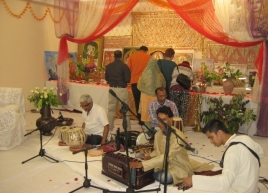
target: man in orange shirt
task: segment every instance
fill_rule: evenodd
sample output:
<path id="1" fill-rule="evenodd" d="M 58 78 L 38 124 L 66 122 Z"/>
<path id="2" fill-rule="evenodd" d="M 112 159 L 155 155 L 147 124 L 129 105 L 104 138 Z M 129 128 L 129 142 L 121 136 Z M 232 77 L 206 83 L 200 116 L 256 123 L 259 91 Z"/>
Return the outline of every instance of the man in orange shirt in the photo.
<path id="1" fill-rule="evenodd" d="M 135 101 L 135 105 L 137 113 L 139 120 L 140 121 L 141 116 L 138 112 L 140 100 L 140 96 L 141 94 L 137 87 L 137 83 L 139 79 L 139 78 L 147 65 L 149 60 L 151 57 L 148 53 L 147 55 L 148 49 L 146 46 L 141 46 L 138 52 L 134 54 L 131 55 L 128 60 L 128 64 L 127 64 L 131 72 L 131 78 L 130 82 L 134 99 Z M 139 124 L 142 124 L 142 122 L 139 122 Z"/>

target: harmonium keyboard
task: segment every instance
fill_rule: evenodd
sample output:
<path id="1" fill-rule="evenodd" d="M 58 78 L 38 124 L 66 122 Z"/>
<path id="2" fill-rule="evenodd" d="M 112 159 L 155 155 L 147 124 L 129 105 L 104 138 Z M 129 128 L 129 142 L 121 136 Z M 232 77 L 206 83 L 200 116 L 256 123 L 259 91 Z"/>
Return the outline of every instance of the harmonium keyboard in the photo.
<path id="1" fill-rule="evenodd" d="M 123 154 L 114 152 L 106 152 L 102 159 L 102 174 L 103 174 L 128 186 L 129 184 L 128 166 L 127 161 L 127 156 Z M 131 172 L 131 183 L 133 188 L 135 189 L 139 189 L 152 183 L 155 181 L 153 177 L 154 170 L 150 170 L 146 172 L 144 172 L 142 168 L 138 168 L 136 169 L 132 169 Z M 129 157 L 129 161 L 132 162 L 136 162 L 134 161 L 140 162 L 140 161 L 134 158 Z"/>

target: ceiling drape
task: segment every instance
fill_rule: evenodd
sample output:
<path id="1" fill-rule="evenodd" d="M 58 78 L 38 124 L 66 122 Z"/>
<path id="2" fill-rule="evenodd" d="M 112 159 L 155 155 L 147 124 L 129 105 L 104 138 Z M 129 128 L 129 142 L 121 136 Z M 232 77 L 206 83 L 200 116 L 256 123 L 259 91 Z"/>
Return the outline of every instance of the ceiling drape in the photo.
<path id="1" fill-rule="evenodd" d="M 258 70 L 258 77 L 263 86 L 268 84 L 268 69 L 266 68 L 267 62 L 267 36 L 268 28 L 267 23 L 268 13 L 267 9 L 268 5 L 268 0 L 257 1 L 251 0 L 240 1 L 232 0 L 147 0 L 156 5 L 169 9 L 171 6 L 185 22 L 194 29 L 209 39 L 222 44 L 231 46 L 242 47 L 252 46 L 263 43 L 263 45 L 260 50 L 258 58 L 255 63 Z M 67 41 L 82 43 L 91 41 L 102 36 L 114 27 L 129 13 L 139 0 L 54 0 L 54 15 L 60 17 L 61 10 L 66 10 L 66 17 L 59 23 L 55 23 L 55 30 L 56 36 L 61 38 L 59 52 L 59 68 L 68 66 L 68 52 Z M 257 134 L 263 136 L 267 136 L 268 132 L 268 124 L 265 124 L 266 121 L 264 115 L 268 113 L 264 110 L 268 108 L 268 88 L 266 93 L 262 87 L 260 102 L 260 116 L 258 120 L 258 129 Z M 63 93 L 68 89 L 65 83 L 66 79 L 60 77 L 68 77 L 67 70 L 60 70 L 59 83 L 63 83 L 59 90 Z M 165 2 L 169 3 L 169 7 Z"/>
<path id="2" fill-rule="evenodd" d="M 68 87 L 67 82 L 69 78 L 69 71 L 68 50 L 68 46 L 67 41 L 78 43 L 82 43 L 89 42 L 98 38 L 102 36 L 112 29 L 122 21 L 130 12 L 138 2 L 140 0 L 54 0 L 54 13 L 56 21 L 60 17 L 63 10 L 66 12 L 65 17 L 58 23 L 54 23 L 56 37 L 60 38 L 59 52 L 58 59 L 58 67 L 57 71 L 59 79 L 58 80 L 58 92 L 62 93 L 64 94 L 59 98 L 66 104 L 68 97 Z"/>
<path id="3" fill-rule="evenodd" d="M 260 107 L 258 123 L 257 134 L 261 136 L 268 136 L 268 125 L 265 116 L 268 112 L 268 92 L 264 87 L 268 80 L 268 69 L 266 68 L 268 63 L 267 59 L 268 53 L 267 45 L 268 27 L 268 13 L 267 9 L 268 5 L 268 0 L 257 1 L 251 0 L 244 1 L 226 0 L 167 0 L 176 12 L 193 28 L 206 37 L 214 41 L 225 45 L 241 47 L 253 46 L 262 43 L 264 43 L 260 50 L 258 58 L 255 63 L 258 70 L 258 74 L 259 80 L 262 84 L 262 90 L 260 98 Z"/>

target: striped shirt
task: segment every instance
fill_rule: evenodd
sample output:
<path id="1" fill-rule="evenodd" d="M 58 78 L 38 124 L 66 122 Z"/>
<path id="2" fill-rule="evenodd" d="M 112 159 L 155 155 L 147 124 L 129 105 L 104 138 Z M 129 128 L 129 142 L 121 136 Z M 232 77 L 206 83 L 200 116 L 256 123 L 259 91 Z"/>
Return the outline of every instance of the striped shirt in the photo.
<path id="1" fill-rule="evenodd" d="M 165 104 L 159 104 L 157 100 L 153 100 L 150 104 L 149 102 L 149 116 L 151 121 L 151 125 L 152 127 L 156 127 L 158 122 L 157 120 L 157 116 L 156 111 L 159 107 L 166 106 L 171 108 L 171 110 L 173 113 L 175 117 L 179 117 L 178 109 L 177 108 L 175 103 L 174 102 L 167 99 L 166 99 L 164 103 Z"/>

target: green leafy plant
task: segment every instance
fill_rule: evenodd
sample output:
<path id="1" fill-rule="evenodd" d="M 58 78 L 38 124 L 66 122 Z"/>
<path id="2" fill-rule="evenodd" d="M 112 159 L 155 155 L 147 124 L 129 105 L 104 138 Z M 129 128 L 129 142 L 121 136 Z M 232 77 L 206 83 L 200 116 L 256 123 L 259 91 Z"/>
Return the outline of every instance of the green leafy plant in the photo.
<path id="1" fill-rule="evenodd" d="M 58 89 L 56 88 L 51 87 L 53 88 L 47 89 L 45 86 L 41 91 L 39 87 L 35 87 L 35 89 L 30 91 L 32 93 L 29 97 L 28 95 L 28 99 L 29 101 L 34 103 L 35 107 L 40 108 L 40 110 L 43 106 L 47 106 L 49 105 L 53 106 L 57 106 L 63 103 L 58 99 L 58 98 L 56 94 L 54 94 L 54 91 Z M 62 96 L 61 92 L 59 95 Z"/>
<path id="2" fill-rule="evenodd" d="M 208 69 L 207 64 L 206 66 L 205 62 L 202 62 L 200 66 L 200 69 L 196 71 L 195 72 L 195 76 L 198 82 L 205 83 L 210 83 L 218 78 L 218 77 L 215 71 L 214 70 L 210 72 Z"/>
<path id="3" fill-rule="evenodd" d="M 222 121 L 227 127 L 230 134 L 234 133 L 238 130 L 239 126 L 245 123 L 248 124 L 253 120 L 255 121 L 256 120 L 256 116 L 253 111 L 253 109 L 248 109 L 245 107 L 248 102 L 249 104 L 249 100 L 243 100 L 245 95 L 241 94 L 237 94 L 239 95 L 234 95 L 229 104 L 224 104 L 222 99 L 221 97 L 217 98 L 208 98 L 206 101 L 209 106 L 209 107 L 208 111 L 206 111 L 202 112 L 201 117 L 202 122 L 206 124 L 209 120 L 214 119 L 218 119 Z"/>

